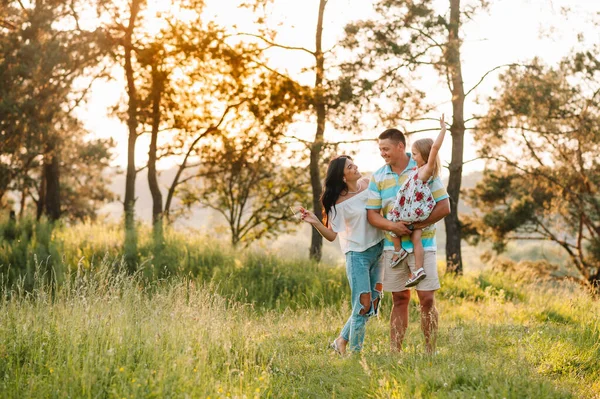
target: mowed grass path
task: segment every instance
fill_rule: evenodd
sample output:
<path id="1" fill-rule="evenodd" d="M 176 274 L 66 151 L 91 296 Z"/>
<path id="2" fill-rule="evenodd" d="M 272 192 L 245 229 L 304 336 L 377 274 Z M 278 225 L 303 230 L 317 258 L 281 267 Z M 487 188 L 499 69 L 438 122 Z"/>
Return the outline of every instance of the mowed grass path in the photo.
<path id="1" fill-rule="evenodd" d="M 326 347 L 337 334 L 349 312 L 345 295 L 335 299 L 339 305 L 331 304 L 267 308 L 222 297 L 218 286 L 174 278 L 144 286 L 141 278 L 111 271 L 115 264 L 104 263 L 105 272 L 79 274 L 57 288 L 40 281 L 31 292 L 8 291 L 0 306 L 0 398 L 405 398 L 600 398 L 600 304 L 575 286 L 552 287 L 548 284 L 520 283 L 493 273 L 444 280 L 438 296 L 440 327 L 437 356 L 424 355 L 416 300 L 411 305 L 411 321 L 403 353 L 390 354 L 388 333 L 390 294 L 385 298 L 383 315 L 369 322 L 364 352 L 341 358 Z"/>

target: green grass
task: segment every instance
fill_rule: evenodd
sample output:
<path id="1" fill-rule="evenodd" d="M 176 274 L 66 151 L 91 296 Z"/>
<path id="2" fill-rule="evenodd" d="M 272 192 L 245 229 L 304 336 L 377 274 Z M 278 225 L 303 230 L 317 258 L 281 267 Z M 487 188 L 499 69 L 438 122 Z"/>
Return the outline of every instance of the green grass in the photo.
<path id="1" fill-rule="evenodd" d="M 88 398 L 331 398 L 599 398 L 600 387 L 600 303 L 572 283 L 553 284 L 512 278 L 503 274 L 488 272 L 456 278 L 444 276 L 437 298 L 440 322 L 437 356 L 425 356 L 416 298 L 410 304 L 410 322 L 403 353 L 389 353 L 389 294 L 384 297 L 382 315 L 368 323 L 364 352 L 341 358 L 327 348 L 349 315 L 347 283 L 342 268 L 296 260 L 285 260 L 260 252 L 241 253 L 215 246 L 205 237 L 168 232 L 163 259 L 175 259 L 163 274 L 155 265 L 144 230 L 140 234 L 140 269 L 131 275 L 120 257 L 122 234 L 97 226 L 54 229 L 49 243 L 62 255 L 60 263 L 33 262 L 26 276 L 4 283 L 0 305 L 0 397 Z M 60 280 L 52 270 L 58 265 L 64 269 Z"/>
<path id="2" fill-rule="evenodd" d="M 137 262 L 133 267 L 144 285 L 152 285 L 161 280 L 178 276 L 200 281 L 211 286 L 214 291 L 234 300 L 252 303 L 262 308 L 280 308 L 317 307 L 340 304 L 340 298 L 345 296 L 347 291 L 345 274 L 341 268 L 324 266 L 295 257 L 284 260 L 265 251 L 234 251 L 208 236 L 194 231 L 179 232 L 172 229 L 166 229 L 164 240 L 159 246 L 153 241 L 151 229 L 142 226 L 138 231 Z M 30 291 L 43 279 L 46 283 L 62 285 L 77 273 L 96 274 L 101 264 L 123 264 L 123 243 L 125 239 L 123 229 L 116 225 L 82 224 L 68 227 L 60 225 L 53 227 L 47 223 L 34 224 L 30 219 L 18 225 L 12 239 L 6 239 L 7 224 L 0 223 L 0 283 L 0 293 L 7 287 L 19 284 L 23 290 Z M 127 270 L 132 269 L 131 265 L 123 266 Z"/>

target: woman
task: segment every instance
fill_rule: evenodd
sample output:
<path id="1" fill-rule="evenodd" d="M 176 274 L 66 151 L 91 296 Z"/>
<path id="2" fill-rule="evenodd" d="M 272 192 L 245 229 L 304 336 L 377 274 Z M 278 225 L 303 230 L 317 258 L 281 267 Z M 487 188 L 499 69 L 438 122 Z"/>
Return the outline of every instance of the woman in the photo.
<path id="1" fill-rule="evenodd" d="M 382 233 L 367 221 L 366 205 L 369 180 L 362 177 L 357 167 L 349 156 L 342 155 L 332 160 L 328 167 L 324 190 L 321 200 L 323 208 L 323 224 L 311 211 L 300 208 L 302 219 L 315 227 L 324 238 L 332 242 L 339 235 L 340 246 L 346 257 L 346 269 L 351 291 L 352 313 L 338 337 L 332 342 L 331 347 L 342 355 L 347 349 L 351 351 L 360 351 L 363 345 L 366 323 L 369 317 L 376 315 L 381 295 L 381 283 L 382 277 L 379 259 L 382 252 Z"/>

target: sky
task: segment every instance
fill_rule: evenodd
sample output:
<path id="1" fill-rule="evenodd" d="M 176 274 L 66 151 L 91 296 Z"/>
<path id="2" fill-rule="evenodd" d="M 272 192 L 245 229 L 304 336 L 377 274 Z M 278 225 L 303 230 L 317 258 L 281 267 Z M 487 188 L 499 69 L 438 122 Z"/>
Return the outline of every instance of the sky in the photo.
<path id="1" fill-rule="evenodd" d="M 600 0 L 492 0 L 489 9 L 476 15 L 472 20 L 464 22 L 462 54 L 464 86 L 466 92 L 475 85 L 486 72 L 500 65 L 528 61 L 536 55 L 549 65 L 555 64 L 574 47 L 578 46 L 577 35 L 582 32 L 587 43 L 600 43 L 600 30 L 592 22 L 600 20 Z M 126 166 L 127 130 L 125 123 L 109 115 L 109 110 L 123 94 L 124 80 L 122 69 L 114 68 L 112 81 L 95 83 L 88 103 L 77 112 L 93 137 L 113 137 L 117 142 L 115 165 Z M 318 6 L 318 0 L 276 0 L 272 15 L 273 26 L 278 25 L 279 35 L 277 41 L 283 44 L 313 49 Z M 329 49 L 340 38 L 346 23 L 372 14 L 372 0 L 329 0 L 325 13 L 324 48 Z M 273 66 L 308 84 L 314 82 L 314 74 L 301 72 L 303 67 L 309 66 L 315 60 L 299 51 L 277 50 L 269 55 Z M 253 29 L 247 13 L 237 8 L 238 0 L 210 0 L 209 15 L 223 25 L 235 24 L 242 29 Z M 427 99 L 439 105 L 434 118 L 444 113 L 449 121 L 452 112 L 448 88 L 434 76 L 422 76 L 428 82 Z M 499 71 L 490 74 L 467 99 L 465 106 L 465 118 L 484 111 L 483 106 L 475 103 L 477 97 L 483 99 L 494 94 L 494 88 L 498 81 Z M 373 171 L 382 164 L 375 142 L 367 142 L 346 147 L 357 151 L 355 161 L 362 170 Z M 395 127 L 412 130 L 439 126 L 433 121 L 425 125 L 384 126 L 377 130 L 361 132 L 351 138 L 375 138 L 384 128 Z M 315 127 L 313 123 L 298 123 L 291 127 L 290 134 L 309 139 L 314 135 Z M 147 158 L 147 138 L 143 136 L 138 141 L 136 162 L 139 168 Z M 467 130 L 464 159 L 468 161 L 476 158 L 476 146 Z M 450 162 L 451 140 L 447 135 L 440 155 L 443 165 Z M 466 173 L 483 169 L 484 165 L 480 160 L 466 163 L 464 169 Z M 149 0 L 152 8 L 160 10 L 170 6 L 171 0 Z M 328 126 L 326 130 L 326 138 L 332 141 L 347 138 Z M 436 6 L 442 15 L 448 7 L 448 0 L 436 0 Z M 410 140 L 434 136 L 435 131 L 412 136 Z M 169 162 L 163 162 L 159 167 L 168 168 Z"/>

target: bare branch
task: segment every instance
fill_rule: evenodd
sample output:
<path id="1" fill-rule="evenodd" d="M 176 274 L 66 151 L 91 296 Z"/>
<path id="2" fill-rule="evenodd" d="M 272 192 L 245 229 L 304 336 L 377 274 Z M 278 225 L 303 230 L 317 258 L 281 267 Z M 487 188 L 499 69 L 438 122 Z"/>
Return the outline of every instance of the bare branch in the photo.
<path id="1" fill-rule="evenodd" d="M 410 131 L 405 132 L 405 135 L 410 135 L 416 133 L 432 131 L 438 131 L 441 129 L 439 128 L 431 128 L 427 129 L 422 129 L 418 130 Z"/>
<path id="2" fill-rule="evenodd" d="M 325 142 L 324 145 L 327 146 L 333 146 L 341 144 L 350 144 L 366 142 L 372 142 L 377 141 L 377 138 L 371 138 L 369 139 L 365 139 L 349 140 L 345 141 L 329 142 Z"/>
<path id="3" fill-rule="evenodd" d="M 463 164 L 464 165 L 468 163 L 484 159 L 483 157 L 477 157 L 475 158 L 474 158 L 470 160 L 464 161 Z"/>
<path id="4" fill-rule="evenodd" d="M 173 127 L 166 127 L 162 129 L 160 129 L 156 132 L 160 133 L 170 131 L 176 129 Z M 143 135 L 145 134 L 149 134 L 153 132 L 149 131 L 145 131 L 147 130 L 143 131 L 142 131 L 137 135 L 138 137 Z"/>
<path id="5" fill-rule="evenodd" d="M 373 142 L 378 140 L 375 138 L 371 138 L 369 139 L 345 140 L 332 142 L 323 142 L 324 147 L 325 146 L 335 146 L 341 144 L 352 144 L 366 142 Z M 305 140 L 299 138 L 295 136 L 290 136 L 287 138 L 291 138 L 296 140 L 306 145 L 307 146 L 311 146 L 312 142 Z"/>
<path id="6" fill-rule="evenodd" d="M 526 133 L 522 130 L 521 136 L 525 142 L 526 146 L 529 150 L 533 158 L 537 161 L 540 166 L 540 167 L 544 167 L 544 164 L 537 154 L 532 144 L 525 134 Z"/>
<path id="7" fill-rule="evenodd" d="M 77 31 L 81 31 L 81 29 L 79 23 L 79 16 L 76 11 L 74 1 L 72 1 L 69 3 L 69 7 L 71 11 L 73 17 L 75 21 Z"/>
<path id="8" fill-rule="evenodd" d="M 541 236 L 537 237 L 529 236 L 508 235 L 507 235 L 505 238 L 508 240 L 523 240 L 544 241 L 552 241 L 554 240 L 550 237 L 546 236 Z"/>
<path id="9" fill-rule="evenodd" d="M 465 123 L 465 124 L 473 120 L 476 120 L 483 119 L 483 117 L 478 116 L 474 116 L 470 118 L 469 118 L 464 121 Z"/>
<path id="10" fill-rule="evenodd" d="M 422 30 L 421 29 L 410 26 L 409 26 L 406 28 L 414 30 L 418 32 L 422 35 L 426 37 L 432 41 L 436 47 L 438 47 L 443 50 L 444 45 L 439 43 L 430 35 L 426 33 Z"/>
<path id="11" fill-rule="evenodd" d="M 517 63 L 514 63 L 510 64 L 506 64 L 498 66 L 486 72 L 480 79 L 478 83 L 469 90 L 467 92 L 464 97 L 466 97 L 481 84 L 488 75 L 493 72 L 501 68 L 508 67 L 519 66 L 530 67 L 530 65 L 519 64 Z"/>
<path id="12" fill-rule="evenodd" d="M 13 24 L 8 21 L 4 20 L 0 20 L 0 26 L 10 29 L 16 30 L 17 28 L 17 26 Z"/>
<path id="13" fill-rule="evenodd" d="M 273 42 L 266 38 L 262 36 L 255 34 L 249 33 L 245 33 L 241 32 L 231 36 L 248 36 L 257 38 L 263 41 L 271 46 L 288 50 L 298 50 L 306 52 L 311 55 L 315 57 L 315 53 L 303 47 L 299 47 L 291 46 L 284 45 Z"/>

